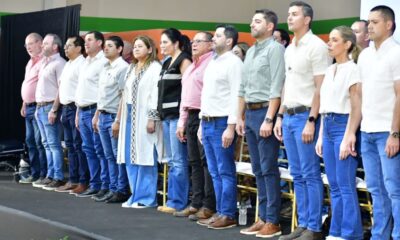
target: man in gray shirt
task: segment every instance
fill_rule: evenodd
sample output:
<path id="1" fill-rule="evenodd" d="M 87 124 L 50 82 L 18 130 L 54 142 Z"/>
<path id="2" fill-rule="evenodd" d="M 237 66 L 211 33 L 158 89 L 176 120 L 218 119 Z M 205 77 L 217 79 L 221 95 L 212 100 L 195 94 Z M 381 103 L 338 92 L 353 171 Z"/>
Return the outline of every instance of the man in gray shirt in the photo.
<path id="1" fill-rule="evenodd" d="M 274 12 L 266 9 L 256 11 L 251 24 L 251 34 L 258 41 L 248 51 L 245 58 L 241 84 L 239 91 L 239 106 L 236 130 L 238 134 L 242 136 L 245 134 L 249 149 L 253 173 L 255 173 L 259 200 L 259 220 L 250 227 L 240 231 L 243 234 L 266 238 L 281 235 L 281 230 L 279 225 L 280 199 L 280 176 L 277 162 L 280 143 L 273 133 L 273 128 L 275 116 L 280 105 L 280 97 L 285 77 L 284 56 L 284 47 L 273 39 L 273 33 L 277 24 L 278 17 Z"/>
<path id="2" fill-rule="evenodd" d="M 105 190 L 93 198 L 96 202 L 118 203 L 126 201 L 128 197 L 128 181 L 125 164 L 117 164 L 116 160 L 117 156 L 118 140 L 117 141 L 118 134 L 114 135 L 112 129 L 113 122 L 116 121 L 116 116 L 123 89 L 125 85 L 124 79 L 128 65 L 121 56 L 124 44 L 121 38 L 117 36 L 111 36 L 105 41 L 104 54 L 109 61 L 104 65 L 104 68 L 100 74 L 99 83 L 97 110 L 93 120 L 93 128 L 99 133 L 105 156 L 107 160 L 110 180 L 109 191 Z"/>

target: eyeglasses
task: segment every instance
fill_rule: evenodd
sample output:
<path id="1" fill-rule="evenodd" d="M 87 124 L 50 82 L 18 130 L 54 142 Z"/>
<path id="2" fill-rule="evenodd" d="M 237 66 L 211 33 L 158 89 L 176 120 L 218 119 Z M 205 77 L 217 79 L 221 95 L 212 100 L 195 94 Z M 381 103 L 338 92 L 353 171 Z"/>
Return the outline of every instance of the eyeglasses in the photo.
<path id="1" fill-rule="evenodd" d="M 190 42 L 192 44 L 197 43 L 195 44 L 199 44 L 203 42 L 212 42 L 209 40 L 194 40 Z"/>
<path id="2" fill-rule="evenodd" d="M 69 49 L 67 48 L 76 47 L 72 44 L 66 44 L 65 46 L 64 44 L 64 49 Z"/>

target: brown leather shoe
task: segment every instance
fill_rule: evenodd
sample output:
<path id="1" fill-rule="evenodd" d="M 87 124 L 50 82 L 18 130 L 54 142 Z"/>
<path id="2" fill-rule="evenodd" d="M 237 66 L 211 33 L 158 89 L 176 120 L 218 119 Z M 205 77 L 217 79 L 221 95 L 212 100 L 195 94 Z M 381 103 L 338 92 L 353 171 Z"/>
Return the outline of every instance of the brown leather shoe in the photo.
<path id="1" fill-rule="evenodd" d="M 70 194 L 77 195 L 82 193 L 88 189 L 88 185 L 84 184 L 78 184 L 78 186 L 74 189 L 70 191 Z"/>
<path id="2" fill-rule="evenodd" d="M 78 187 L 78 184 L 69 182 L 64 185 L 54 190 L 57 192 L 69 192 L 69 191 L 74 189 Z"/>
<path id="3" fill-rule="evenodd" d="M 241 234 L 248 235 L 253 235 L 257 234 L 264 226 L 265 224 L 260 218 L 257 222 L 253 223 L 250 227 L 242 229 L 240 232 Z"/>
<path id="4" fill-rule="evenodd" d="M 207 219 L 211 217 L 212 217 L 215 212 L 207 208 L 203 207 L 199 209 L 199 211 L 194 214 L 189 215 L 189 219 L 193 221 L 199 221 L 197 220 Z"/>
<path id="5" fill-rule="evenodd" d="M 177 211 L 175 210 L 177 209 L 166 206 L 159 206 L 157 209 L 158 211 L 166 213 L 173 214 L 175 212 Z"/>
<path id="6" fill-rule="evenodd" d="M 211 217 L 206 219 L 204 219 L 198 220 L 196 223 L 202 226 L 208 226 L 213 223 L 221 217 L 216 213 Z"/>
<path id="7" fill-rule="evenodd" d="M 199 209 L 189 206 L 184 209 L 180 211 L 175 212 L 172 214 L 176 217 L 187 217 L 192 214 L 194 214 L 199 211 L 197 210 Z"/>
<path id="8" fill-rule="evenodd" d="M 265 238 L 270 238 L 275 236 L 279 236 L 282 234 L 281 229 L 279 224 L 275 224 L 267 222 L 263 227 L 256 235 L 256 237 Z"/>
<path id="9" fill-rule="evenodd" d="M 225 229 L 237 226 L 237 223 L 236 219 L 233 219 L 227 216 L 222 216 L 219 218 L 213 223 L 208 226 L 208 228 L 219 230 L 221 229 Z"/>

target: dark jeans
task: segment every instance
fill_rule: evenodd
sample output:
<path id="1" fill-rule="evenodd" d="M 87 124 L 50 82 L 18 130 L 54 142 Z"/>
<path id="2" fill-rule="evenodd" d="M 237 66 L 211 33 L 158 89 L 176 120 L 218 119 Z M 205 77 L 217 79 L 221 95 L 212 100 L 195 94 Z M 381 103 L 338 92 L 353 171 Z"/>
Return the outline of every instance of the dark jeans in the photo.
<path id="1" fill-rule="evenodd" d="M 72 183 L 76 183 L 87 184 L 89 181 L 89 173 L 86 156 L 83 152 L 82 147 L 82 140 L 79 132 L 76 128 L 75 124 L 76 110 L 76 106 L 70 106 L 66 105 L 62 107 L 62 111 L 61 122 L 63 126 L 64 134 L 64 139 L 66 146 L 68 150 L 69 172 L 69 181 Z"/>
<path id="2" fill-rule="evenodd" d="M 215 195 L 211 176 L 208 170 L 207 165 L 206 159 L 203 147 L 198 141 L 197 132 L 199 127 L 200 121 L 198 115 L 200 110 L 191 110 L 189 112 L 187 124 L 186 129 L 187 145 L 189 161 L 191 167 L 192 195 L 192 199 L 191 206 L 198 209 L 201 207 L 204 207 L 215 211 Z"/>
<path id="3" fill-rule="evenodd" d="M 279 224 L 279 217 L 281 200 L 280 195 L 280 177 L 278 165 L 278 156 L 280 144 L 276 137 L 273 134 L 266 138 L 260 136 L 259 133 L 267 111 L 267 107 L 262 109 L 252 110 L 246 110 L 245 115 L 245 126 L 246 138 L 248 145 L 251 161 L 253 173 L 255 174 L 257 186 L 259 202 L 259 215 L 262 220 L 270 223 Z"/>

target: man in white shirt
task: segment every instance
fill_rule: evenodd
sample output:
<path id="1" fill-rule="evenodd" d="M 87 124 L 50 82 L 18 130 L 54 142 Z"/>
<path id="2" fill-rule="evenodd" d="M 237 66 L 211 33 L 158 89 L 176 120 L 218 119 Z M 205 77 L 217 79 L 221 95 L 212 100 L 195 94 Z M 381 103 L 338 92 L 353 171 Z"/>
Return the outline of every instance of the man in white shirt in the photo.
<path id="1" fill-rule="evenodd" d="M 108 162 L 108 167 L 110 179 L 110 182 L 108 190 L 102 190 L 104 194 L 97 194 L 97 196 L 93 199 L 98 202 L 115 203 L 120 203 L 124 202 L 129 198 L 128 193 L 129 187 L 125 164 L 117 164 L 118 135 L 113 135 L 112 126 L 113 123 L 116 119 L 119 104 L 125 84 L 124 80 L 128 65 L 121 56 L 124 44 L 121 38 L 117 36 L 111 36 L 105 41 L 104 54 L 108 60 L 100 74 L 98 95 L 97 110 L 93 122 L 99 133 L 105 156 Z"/>
<path id="2" fill-rule="evenodd" d="M 312 6 L 300 1 L 290 3 L 288 15 L 288 27 L 294 34 L 294 39 L 285 51 L 285 60 L 286 76 L 284 90 L 283 102 L 280 108 L 274 131 L 277 138 L 284 141 L 289 163 L 291 175 L 293 176 L 297 207 L 298 221 L 298 228 L 290 234 L 280 237 L 280 239 L 287 240 L 295 239 L 304 240 L 323 238 L 321 231 L 322 223 L 322 213 L 323 187 L 320 172 L 320 160 L 315 152 L 315 148 L 319 126 L 318 116 L 320 99 L 319 94 L 325 71 L 331 62 L 328 53 L 327 45 L 310 30 L 313 14 Z"/>
<path id="3" fill-rule="evenodd" d="M 100 192 L 100 190 L 108 190 L 109 185 L 108 164 L 105 157 L 99 134 L 97 132 L 92 122 L 94 116 L 97 108 L 98 94 L 98 85 L 100 74 L 107 61 L 102 50 L 104 45 L 104 37 L 100 32 L 94 31 L 86 33 L 85 40 L 85 49 L 88 56 L 86 58 L 82 66 L 82 71 L 80 71 L 78 85 L 76 93 L 75 101 L 78 108 L 77 112 L 76 123 L 77 128 L 79 128 L 83 142 L 82 146 L 87 158 L 90 175 L 89 188 L 83 192 L 78 192 L 74 190 L 70 193 L 75 194 L 79 197 L 90 197 Z"/>
<path id="4" fill-rule="evenodd" d="M 236 172 L 234 158 L 235 127 L 237 115 L 237 99 L 243 64 L 241 60 L 231 52 L 232 47 L 237 44 L 238 32 L 232 25 L 218 25 L 213 38 L 213 47 L 215 55 L 208 65 L 204 74 L 202 95 L 201 98 L 201 127 L 199 130 L 199 135 L 204 146 L 209 171 L 213 181 L 216 199 L 216 207 L 217 213 L 209 219 L 199 220 L 198 224 L 207 226 L 214 229 L 223 229 L 232 227 L 236 225 L 235 215 L 236 211 L 236 195 L 237 191 L 236 182 Z"/>
<path id="5" fill-rule="evenodd" d="M 54 191 L 61 192 L 68 192 L 77 188 L 83 188 L 86 190 L 89 179 L 89 175 L 86 157 L 82 150 L 82 140 L 80 134 L 75 125 L 76 110 L 75 99 L 76 88 L 77 88 L 80 69 L 85 59 L 82 54 L 84 54 L 84 42 L 83 38 L 77 35 L 68 38 L 64 46 L 65 55 L 67 56 L 69 60 L 66 64 L 61 75 L 60 79 L 59 98 L 62 105 L 61 122 L 63 126 L 64 134 L 64 140 L 68 151 L 69 173 L 69 181 L 65 185 L 58 188 Z"/>
<path id="6" fill-rule="evenodd" d="M 368 19 L 368 28 L 370 40 L 374 41 L 374 45 L 365 49 L 359 57 L 358 62 L 362 84 L 362 108 L 361 135 L 361 150 L 366 177 L 367 186 L 373 200 L 373 213 L 375 221 L 371 231 L 373 240 L 386 239 L 400 239 L 400 181 L 399 174 L 400 166 L 399 143 L 400 111 L 400 46 L 392 36 L 395 29 L 395 16 L 393 10 L 386 6 L 376 6 L 370 11 Z"/>

